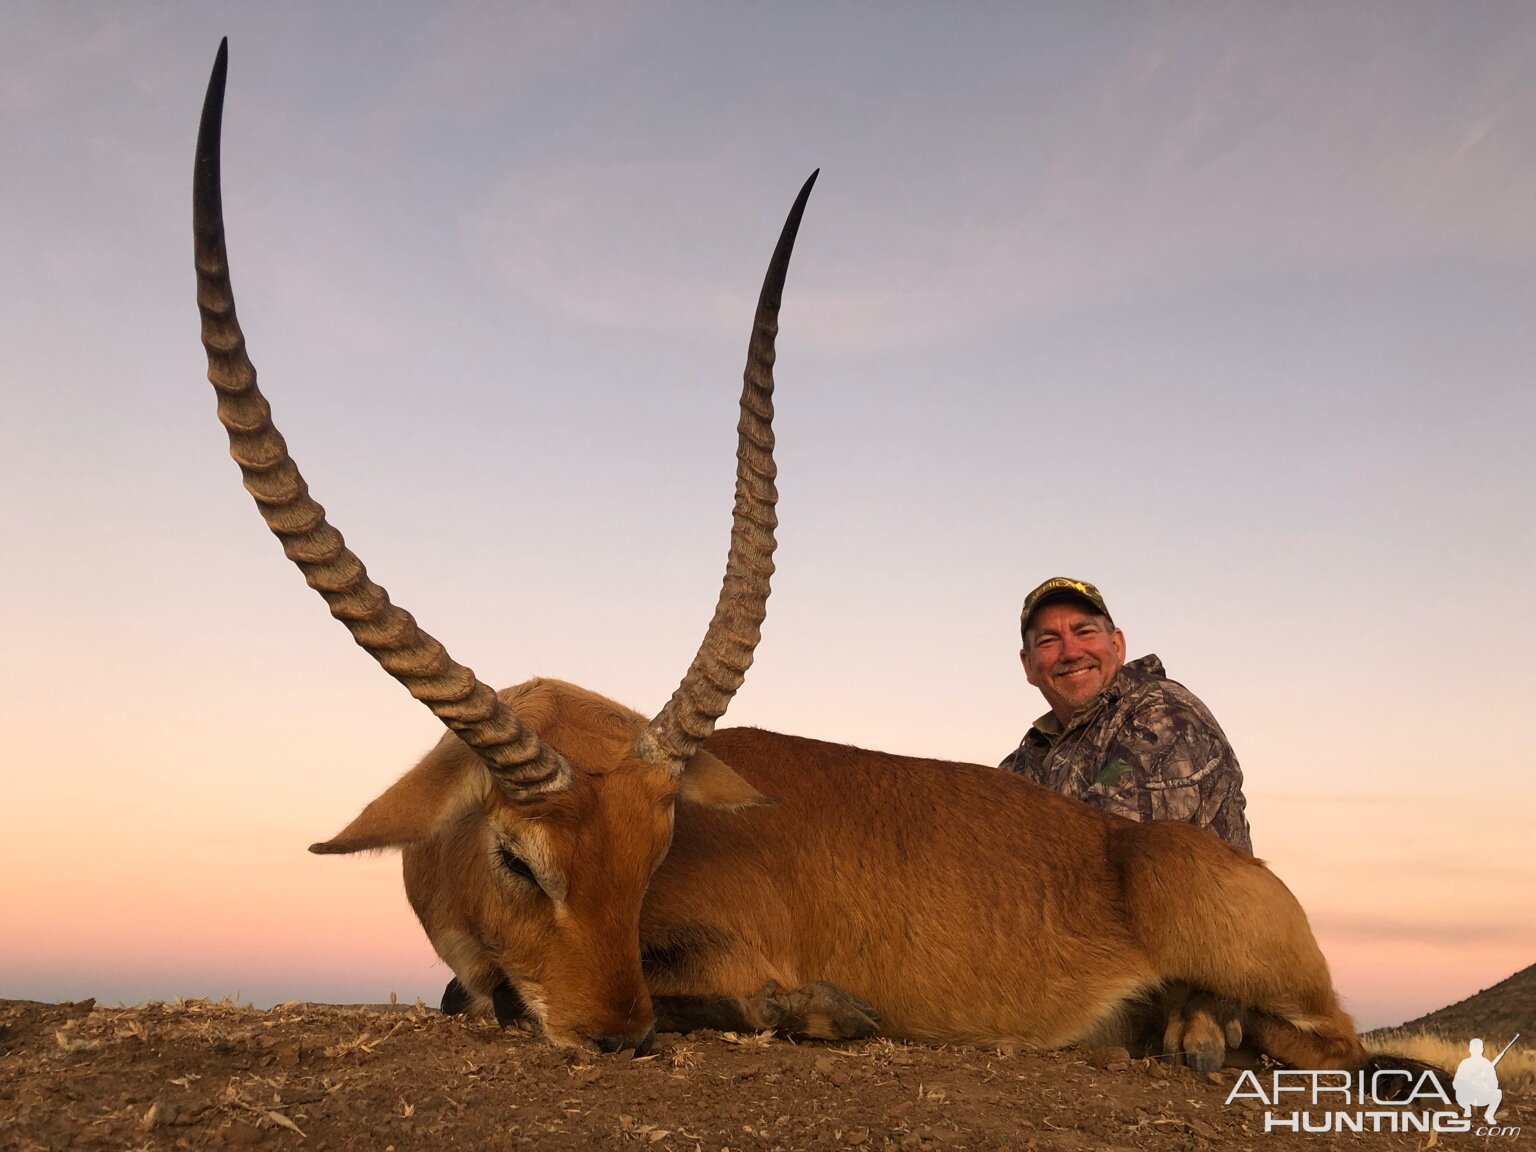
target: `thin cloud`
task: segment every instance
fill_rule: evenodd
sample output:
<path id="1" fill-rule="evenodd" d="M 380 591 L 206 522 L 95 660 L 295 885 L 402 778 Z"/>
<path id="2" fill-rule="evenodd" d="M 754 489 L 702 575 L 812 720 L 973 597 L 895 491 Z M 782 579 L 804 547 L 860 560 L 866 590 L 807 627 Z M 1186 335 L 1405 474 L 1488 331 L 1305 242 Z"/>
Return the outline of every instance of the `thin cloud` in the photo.
<path id="1" fill-rule="evenodd" d="M 1529 924 L 1512 915 L 1509 919 L 1437 920 L 1426 917 L 1411 920 L 1402 918 L 1357 913 L 1343 914 L 1314 911 L 1308 915 L 1315 933 L 1326 940 L 1375 945 L 1389 945 L 1484 947 L 1498 945 L 1523 945 L 1536 947 Z"/>
<path id="2" fill-rule="evenodd" d="M 905 162 L 852 137 L 857 121 L 816 139 L 828 169 L 807 227 L 815 232 L 815 307 L 797 321 L 797 336 L 816 348 L 847 353 L 920 346 L 970 336 L 1006 323 L 1044 319 L 1142 293 L 1175 293 L 1253 277 L 1338 274 L 1453 255 L 1508 260 L 1534 246 L 1536 163 L 1510 111 L 1531 99 L 1499 55 L 1449 95 L 1432 82 L 1441 63 L 1377 14 L 1364 18 L 1338 13 L 1262 21 L 1178 19 L 1077 76 L 1070 92 L 1047 107 L 1005 104 L 955 139 L 945 102 L 969 103 L 974 93 L 942 91 L 899 141 Z M 720 251 L 741 262 L 741 238 L 766 232 L 763 189 L 786 181 L 755 156 L 698 153 L 676 163 L 597 166 L 533 160 L 508 172 L 470 230 L 508 288 L 589 322 L 620 328 L 724 321 L 749 301 L 753 280 L 668 278 Z M 817 110 L 798 106 L 791 90 L 785 115 L 814 124 Z M 657 125 L 659 154 L 678 151 L 669 126 Z M 949 157 L 943 165 L 911 162 L 925 154 Z"/>

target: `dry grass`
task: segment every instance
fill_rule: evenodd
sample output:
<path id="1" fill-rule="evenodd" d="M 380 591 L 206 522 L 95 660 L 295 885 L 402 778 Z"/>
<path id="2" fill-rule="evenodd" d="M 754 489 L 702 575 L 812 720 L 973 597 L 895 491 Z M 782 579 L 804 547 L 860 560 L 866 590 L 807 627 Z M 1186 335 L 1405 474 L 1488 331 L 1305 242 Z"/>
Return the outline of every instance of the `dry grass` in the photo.
<path id="1" fill-rule="evenodd" d="M 1376 1032 L 1363 1041 L 1370 1052 L 1404 1055 L 1454 1072 L 1460 1061 L 1469 1055 L 1466 1041 L 1453 1041 L 1431 1032 L 1392 1030 Z M 1523 1036 L 1511 1047 L 1498 1064 L 1497 1071 L 1501 1088 L 1505 1091 L 1528 1095 L 1536 1093 L 1536 1043 L 1528 1046 Z M 1485 1056 L 1492 1060 L 1510 1037 L 1495 1038 L 1485 1037 Z"/>

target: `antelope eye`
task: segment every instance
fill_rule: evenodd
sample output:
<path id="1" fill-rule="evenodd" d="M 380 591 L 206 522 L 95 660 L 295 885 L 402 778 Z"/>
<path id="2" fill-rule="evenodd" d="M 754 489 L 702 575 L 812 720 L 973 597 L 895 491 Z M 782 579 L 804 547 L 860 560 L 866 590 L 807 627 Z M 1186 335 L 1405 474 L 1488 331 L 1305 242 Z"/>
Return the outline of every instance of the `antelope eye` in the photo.
<path id="1" fill-rule="evenodd" d="M 497 858 L 502 867 L 509 873 L 519 876 L 525 879 L 536 887 L 541 887 L 537 878 L 528 864 L 503 844 L 497 847 Z"/>

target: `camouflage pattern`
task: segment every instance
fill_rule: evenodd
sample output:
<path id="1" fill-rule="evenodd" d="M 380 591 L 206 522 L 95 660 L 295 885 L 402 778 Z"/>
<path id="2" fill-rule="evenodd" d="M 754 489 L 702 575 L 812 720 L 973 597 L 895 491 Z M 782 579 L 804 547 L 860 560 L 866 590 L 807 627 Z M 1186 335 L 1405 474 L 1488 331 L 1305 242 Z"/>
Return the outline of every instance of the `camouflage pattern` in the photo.
<path id="1" fill-rule="evenodd" d="M 1209 827 L 1230 844 L 1252 853 L 1239 763 L 1218 724 L 1203 703 L 1179 683 L 1167 679 L 1162 663 L 1154 654 L 1126 663 L 1108 687 L 1088 705 L 1076 712 L 1064 729 L 1052 712 L 1041 718 L 999 767 L 1016 772 L 1077 800 L 1136 821 L 1179 820 Z"/>

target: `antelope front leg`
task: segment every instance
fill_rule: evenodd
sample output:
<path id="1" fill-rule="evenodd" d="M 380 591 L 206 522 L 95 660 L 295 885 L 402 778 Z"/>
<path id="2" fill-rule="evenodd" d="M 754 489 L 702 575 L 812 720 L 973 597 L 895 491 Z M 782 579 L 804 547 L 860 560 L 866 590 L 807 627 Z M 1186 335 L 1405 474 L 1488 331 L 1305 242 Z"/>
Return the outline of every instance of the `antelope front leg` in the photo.
<path id="1" fill-rule="evenodd" d="M 827 982 L 815 982 L 789 991 L 770 979 L 757 992 L 745 997 L 717 996 L 653 996 L 658 1031 L 685 1032 L 706 1028 L 725 1031 L 772 1032 L 790 1039 L 840 1040 L 857 1039 L 877 1034 L 880 1014 L 862 998 Z"/>
<path id="2" fill-rule="evenodd" d="M 503 1027 L 530 1025 L 531 1020 L 521 999 L 508 981 L 503 980 L 489 995 L 497 1023 Z M 441 1003 L 441 1010 L 446 1016 L 473 1014 L 475 998 L 456 976 L 446 986 Z"/>
<path id="3" fill-rule="evenodd" d="M 770 1019 L 777 1013 L 778 1018 L 768 1025 L 782 1035 L 797 1039 L 841 1040 L 858 1039 L 875 1035 L 879 1029 L 880 1015 L 874 1007 L 857 995 L 828 982 L 819 981 L 787 991 L 773 981 L 769 981 L 747 1001 L 764 1017 Z"/>

